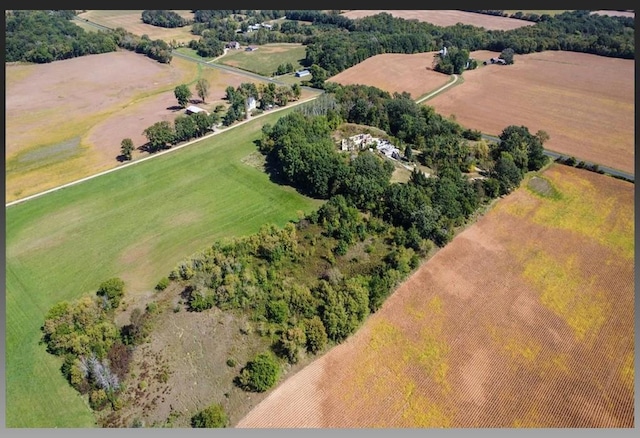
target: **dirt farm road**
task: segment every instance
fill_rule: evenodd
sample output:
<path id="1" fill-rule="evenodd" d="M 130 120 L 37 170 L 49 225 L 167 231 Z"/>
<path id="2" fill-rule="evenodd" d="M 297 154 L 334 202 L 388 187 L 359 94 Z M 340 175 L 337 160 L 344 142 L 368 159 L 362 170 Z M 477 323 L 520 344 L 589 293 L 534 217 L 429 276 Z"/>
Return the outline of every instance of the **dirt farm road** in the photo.
<path id="1" fill-rule="evenodd" d="M 453 74 L 452 77 L 453 79 L 449 82 L 436 90 L 416 100 L 416 103 L 419 104 L 433 97 L 441 92 L 446 89 L 454 85 L 458 82 L 459 78 L 458 74 Z"/>

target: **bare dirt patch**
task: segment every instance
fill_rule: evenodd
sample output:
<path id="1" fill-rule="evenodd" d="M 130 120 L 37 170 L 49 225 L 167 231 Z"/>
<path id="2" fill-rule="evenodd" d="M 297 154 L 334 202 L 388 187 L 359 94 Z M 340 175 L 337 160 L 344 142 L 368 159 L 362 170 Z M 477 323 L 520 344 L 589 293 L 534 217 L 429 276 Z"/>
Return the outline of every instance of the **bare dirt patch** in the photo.
<path id="1" fill-rule="evenodd" d="M 507 125 L 525 125 L 533 133 L 544 129 L 551 137 L 545 144 L 545 148 L 582 159 L 634 174 L 634 128 L 635 122 L 634 61 L 573 52 L 549 51 L 515 56 L 513 65 L 507 66 L 489 65 L 464 73 L 465 82 L 429 100 L 425 104 L 433 107 L 441 114 L 447 116 L 453 114 L 463 126 L 497 136 Z M 473 57 L 481 61 L 492 53 L 483 51 L 471 53 Z"/>
<path id="2" fill-rule="evenodd" d="M 382 12 L 388 13 L 396 17 L 406 19 L 415 19 L 419 21 L 427 22 L 439 26 L 452 26 L 458 23 L 482 27 L 488 30 L 508 30 L 515 29 L 520 27 L 533 25 L 535 23 L 511 18 L 494 16 L 457 10 L 352 10 L 341 14 L 349 18 L 354 19 L 378 14 Z"/>
<path id="3" fill-rule="evenodd" d="M 399 92 L 397 93 L 408 92 L 415 99 L 428 92 L 438 88 L 449 81 L 449 76 L 441 73 L 435 72 L 432 67 L 435 52 L 412 54 L 383 54 L 374 56 L 328 79 L 330 81 L 344 85 L 359 84 L 374 86 L 390 93 Z"/>
<path id="4" fill-rule="evenodd" d="M 634 392 L 623 359 L 634 352 L 634 269 L 632 260 L 621 256 L 620 249 L 599 243 L 587 234 L 596 232 L 597 225 L 574 232 L 552 221 L 548 226 L 532 219 L 539 210 L 564 207 L 555 200 L 537 198 L 526 189 L 520 189 L 500 201 L 496 207 L 419 268 L 352 337 L 289 379 L 238 423 L 236 427 L 493 427 L 634 427 Z M 571 209 L 578 210 L 579 206 L 571 205 L 572 191 L 586 185 L 596 187 L 587 204 L 602 202 L 614 195 L 625 207 L 611 210 L 613 216 L 633 217 L 632 184 L 582 170 L 554 165 L 544 175 L 564 193 Z M 596 314 L 602 316 L 596 328 L 582 336 L 576 325 L 594 324 Z M 565 276 L 549 282 L 543 271 Z M 633 240 L 633 229 L 627 229 L 624 239 Z M 544 258 L 550 264 L 530 270 Z M 611 227 L 617 220 L 610 215 L 605 222 Z M 587 308 L 593 318 L 579 319 Z M 577 292 L 568 300 L 565 288 Z"/>

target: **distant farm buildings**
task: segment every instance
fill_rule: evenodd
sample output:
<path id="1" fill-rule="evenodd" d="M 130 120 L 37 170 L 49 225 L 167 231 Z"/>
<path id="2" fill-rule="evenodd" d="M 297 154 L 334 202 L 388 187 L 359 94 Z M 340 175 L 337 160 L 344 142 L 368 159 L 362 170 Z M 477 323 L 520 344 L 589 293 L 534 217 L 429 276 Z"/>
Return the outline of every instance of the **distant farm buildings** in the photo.
<path id="1" fill-rule="evenodd" d="M 374 147 L 381 153 L 390 158 L 398 160 L 402 158 L 401 157 L 399 149 L 389 142 L 385 140 L 373 137 L 369 134 L 357 134 L 341 141 L 341 151 L 347 151 L 362 150 Z"/>
<path id="2" fill-rule="evenodd" d="M 310 74 L 309 70 L 300 70 L 302 71 L 297 71 L 295 74 L 296 77 L 302 77 L 310 75 Z"/>
<path id="3" fill-rule="evenodd" d="M 260 23 L 256 23 L 258 24 L 249 25 L 247 28 L 246 33 L 251 33 L 251 32 L 260 30 L 262 28 L 271 31 L 273 26 L 270 24 Z"/>
<path id="4" fill-rule="evenodd" d="M 245 51 L 250 52 L 257 50 L 257 47 L 249 46 L 245 48 Z"/>
<path id="5" fill-rule="evenodd" d="M 202 108 L 198 107 L 194 105 L 191 105 L 185 109 L 185 113 L 188 115 L 194 114 L 202 112 L 208 115 L 210 113 L 209 112 Z"/>
<path id="6" fill-rule="evenodd" d="M 486 65 L 489 63 L 493 64 L 497 64 L 506 65 L 506 61 L 504 59 L 497 57 L 493 57 L 488 61 L 484 61 L 483 64 Z"/>
<path id="7" fill-rule="evenodd" d="M 236 50 L 239 49 L 240 49 L 240 43 L 236 41 L 230 41 L 226 46 L 227 48 Z"/>

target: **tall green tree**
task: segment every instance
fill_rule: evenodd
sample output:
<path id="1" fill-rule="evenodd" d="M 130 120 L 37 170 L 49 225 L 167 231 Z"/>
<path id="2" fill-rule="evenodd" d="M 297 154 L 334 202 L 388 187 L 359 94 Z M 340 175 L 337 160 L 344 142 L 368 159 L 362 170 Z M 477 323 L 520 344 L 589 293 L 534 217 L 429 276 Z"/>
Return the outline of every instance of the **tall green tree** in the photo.
<path id="1" fill-rule="evenodd" d="M 125 160 L 131 160 L 132 158 L 132 153 L 135 148 L 134 147 L 132 140 L 130 138 L 126 138 L 122 140 L 121 145 L 121 153 Z"/>
<path id="2" fill-rule="evenodd" d="M 124 281 L 121 279 L 116 277 L 106 280 L 100 284 L 97 291 L 97 295 L 105 298 L 108 302 L 111 308 L 117 308 L 124 294 Z"/>
<path id="3" fill-rule="evenodd" d="M 182 84 L 177 86 L 176 86 L 174 90 L 174 94 L 178 102 L 181 107 L 186 107 L 187 104 L 192 95 L 192 92 L 186 84 Z"/>
<path id="4" fill-rule="evenodd" d="M 207 79 L 203 78 L 199 78 L 195 86 L 197 94 L 202 100 L 204 103 L 206 100 L 207 95 L 208 97 L 210 85 Z"/>
<path id="5" fill-rule="evenodd" d="M 149 144 L 148 148 L 150 152 L 155 152 L 166 147 L 175 141 L 175 131 L 168 121 L 160 121 L 147 128 L 142 133 L 147 137 Z"/>

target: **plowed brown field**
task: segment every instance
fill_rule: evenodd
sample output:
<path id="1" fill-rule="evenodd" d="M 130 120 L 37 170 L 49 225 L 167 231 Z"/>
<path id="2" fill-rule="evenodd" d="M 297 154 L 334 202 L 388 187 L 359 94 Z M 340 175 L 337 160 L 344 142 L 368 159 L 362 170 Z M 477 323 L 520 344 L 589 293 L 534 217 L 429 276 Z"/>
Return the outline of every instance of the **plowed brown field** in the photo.
<path id="1" fill-rule="evenodd" d="M 378 14 L 382 12 L 388 13 L 396 17 L 406 19 L 416 19 L 419 21 L 427 22 L 439 26 L 450 26 L 460 23 L 481 27 L 483 27 L 488 30 L 510 30 L 525 26 L 529 26 L 536 23 L 505 17 L 501 17 L 458 10 L 352 10 L 341 14 L 349 18 L 354 19 Z"/>
<path id="2" fill-rule="evenodd" d="M 525 125 L 533 134 L 538 130 L 545 130 L 551 137 L 544 147 L 548 149 L 634 174 L 635 114 L 634 61 L 573 52 L 548 51 L 523 55 L 515 55 L 514 64 L 509 66 L 489 65 L 464 73 L 464 83 L 436 96 L 425 103 L 444 115 L 455 114 L 457 121 L 466 127 L 497 136 L 507 125 Z M 490 58 L 486 52 L 471 53 L 480 62 Z"/>
<path id="3" fill-rule="evenodd" d="M 256 82 L 242 75 L 205 67 L 198 73 L 197 63 L 174 57 L 170 65 L 162 64 L 142 55 L 126 51 L 87 56 L 38 65 L 11 64 L 6 66 L 6 202 L 12 201 L 119 165 L 117 160 L 122 139 L 130 137 L 137 148 L 147 142 L 143 130 L 160 120 L 173 121 L 183 110 L 178 108 L 173 89 L 179 84 L 187 83 L 195 95 L 194 81 L 200 76 L 210 81 L 210 91 L 206 104 L 198 104 L 209 111 L 224 100 L 226 86 L 236 87 L 244 82 Z M 134 159 L 146 153 L 135 150 Z"/>
<path id="4" fill-rule="evenodd" d="M 542 175 L 560 194 L 552 198 L 540 196 L 523 187 L 498 202 L 494 208 L 417 270 L 351 338 L 281 384 L 235 427 L 585 427 L 634 427 L 634 283 L 633 184 L 579 169 L 553 165 Z"/>
<path id="5" fill-rule="evenodd" d="M 329 81 L 343 85 L 362 84 L 376 87 L 391 93 L 409 92 L 414 99 L 445 84 L 449 81 L 449 76 L 432 70 L 432 65 L 435 52 L 413 54 L 382 54 L 371 57 L 352 67 L 330 78 Z"/>

